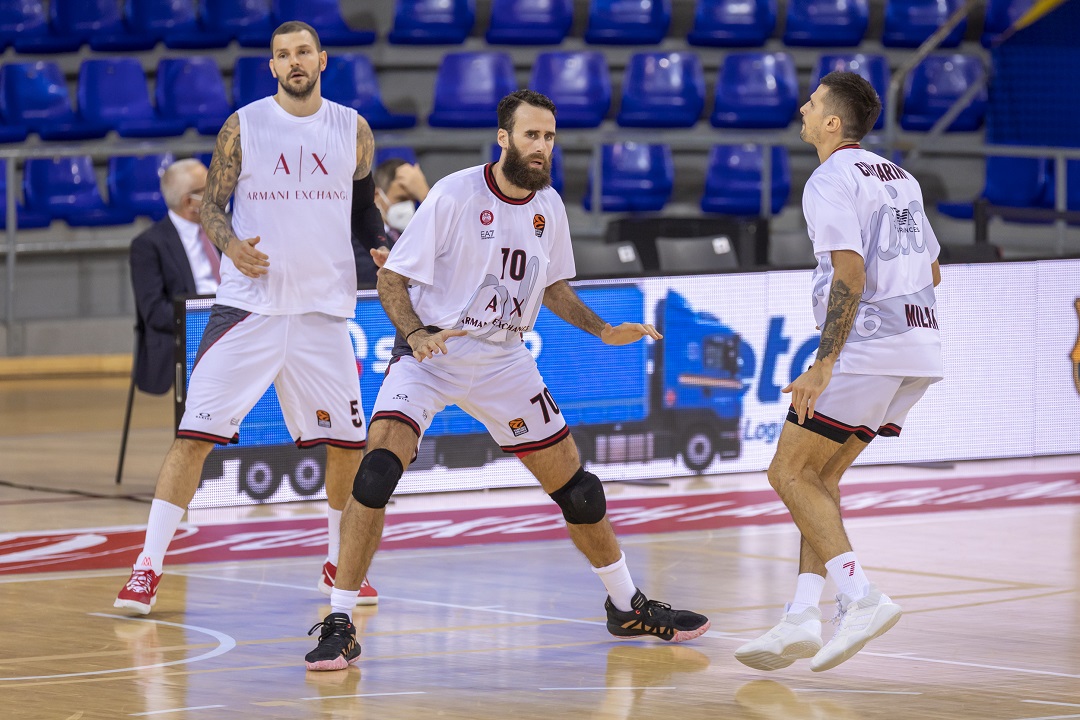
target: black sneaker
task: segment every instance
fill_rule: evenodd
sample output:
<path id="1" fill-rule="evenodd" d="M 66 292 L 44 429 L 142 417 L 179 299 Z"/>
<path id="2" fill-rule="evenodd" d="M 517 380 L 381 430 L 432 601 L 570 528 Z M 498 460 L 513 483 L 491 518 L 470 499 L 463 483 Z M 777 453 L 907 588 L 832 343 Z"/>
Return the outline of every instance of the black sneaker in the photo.
<path id="1" fill-rule="evenodd" d="M 316 624 L 307 633 L 312 636 L 316 629 L 321 629 L 318 647 L 305 656 L 307 670 L 323 671 L 347 669 L 348 665 L 358 661 L 362 649 L 355 638 L 355 628 L 346 613 L 331 613 L 321 622 Z"/>
<path id="2" fill-rule="evenodd" d="M 705 633 L 710 628 L 710 622 L 705 616 L 691 611 L 681 610 L 673 610 L 670 605 L 656 601 L 647 599 L 641 591 L 637 590 L 631 601 L 632 610 L 627 612 L 620 611 L 612 603 L 610 597 L 604 602 L 607 613 L 607 628 L 612 635 L 619 637 L 630 637 L 650 635 L 672 642 L 681 642 L 695 638 Z"/>

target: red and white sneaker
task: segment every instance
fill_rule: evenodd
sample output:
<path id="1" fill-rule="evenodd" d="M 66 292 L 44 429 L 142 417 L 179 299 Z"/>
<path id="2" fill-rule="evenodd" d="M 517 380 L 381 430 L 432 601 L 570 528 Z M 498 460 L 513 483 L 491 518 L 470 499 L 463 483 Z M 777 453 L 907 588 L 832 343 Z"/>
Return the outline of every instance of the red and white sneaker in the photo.
<path id="1" fill-rule="evenodd" d="M 327 560 L 322 569 L 322 573 L 318 586 L 319 591 L 328 596 L 330 595 L 333 588 L 336 576 L 336 566 Z M 378 604 L 378 594 L 375 588 L 369 584 L 368 579 L 365 577 L 362 582 L 358 595 L 357 605 L 374 605 Z"/>
<path id="2" fill-rule="evenodd" d="M 156 573 L 151 569 L 133 569 L 130 578 L 120 591 L 114 603 L 114 607 L 130 609 L 144 615 L 149 614 L 156 601 L 157 588 L 162 575 Z"/>

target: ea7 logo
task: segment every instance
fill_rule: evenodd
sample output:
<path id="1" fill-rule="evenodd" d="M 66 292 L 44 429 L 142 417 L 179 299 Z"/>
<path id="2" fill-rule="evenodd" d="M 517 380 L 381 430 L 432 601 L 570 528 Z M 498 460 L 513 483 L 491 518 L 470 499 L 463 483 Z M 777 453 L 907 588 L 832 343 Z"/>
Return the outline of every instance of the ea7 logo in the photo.
<path id="1" fill-rule="evenodd" d="M 855 563 L 854 561 L 847 561 L 842 566 L 843 569 L 848 570 L 849 576 L 850 577 L 854 575 Z"/>
<path id="2" fill-rule="evenodd" d="M 321 156 L 313 152 L 309 152 L 310 160 L 305 160 L 305 154 L 301 147 L 298 157 L 296 168 L 297 174 L 303 174 L 303 167 L 305 162 L 315 163 L 308 174 L 311 175 L 321 171 L 322 175 L 328 175 L 327 169 L 324 163 L 326 152 Z M 273 173 L 275 176 L 280 170 L 287 175 L 292 174 L 284 153 L 280 153 L 278 160 Z"/>
<path id="3" fill-rule="evenodd" d="M 533 220 L 533 225 L 536 237 L 542 237 L 546 225 L 546 221 L 544 216 L 540 214 L 535 214 Z"/>

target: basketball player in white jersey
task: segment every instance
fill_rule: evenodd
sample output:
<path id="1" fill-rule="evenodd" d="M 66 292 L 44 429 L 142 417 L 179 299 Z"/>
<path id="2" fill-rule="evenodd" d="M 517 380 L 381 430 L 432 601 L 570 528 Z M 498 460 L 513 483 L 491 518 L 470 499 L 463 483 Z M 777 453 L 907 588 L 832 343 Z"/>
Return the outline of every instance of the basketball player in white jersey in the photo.
<path id="1" fill-rule="evenodd" d="M 587 558 L 607 589 L 607 627 L 614 636 L 650 635 L 677 642 L 697 637 L 709 629 L 707 617 L 647 599 L 635 586 L 606 514 L 605 492 L 598 478 L 584 469 L 568 427 L 521 337 L 532 328 L 542 303 L 562 319 L 614 346 L 660 336 L 652 325 L 626 323 L 613 328 L 589 309 L 565 281 L 576 275 L 565 209 L 559 195 L 550 188 L 550 165 L 555 136 L 555 107 L 547 97 L 525 89 L 506 96 L 498 106 L 500 161 L 456 172 L 436 183 L 391 251 L 377 280 L 380 300 L 399 333 L 393 357 L 376 401 L 370 431 L 370 449 L 362 463 L 342 519 L 338 583 L 331 595 L 332 612 L 310 632 L 321 627 L 319 644 L 305 659 L 311 670 L 344 670 L 361 655 L 351 618 L 357 591 L 380 541 L 386 505 L 434 416 L 448 404 L 456 404 L 481 422 L 505 452 L 516 454 L 562 510 L 571 539 Z"/>
<path id="2" fill-rule="evenodd" d="M 825 76 L 802 109 L 802 138 L 816 148 L 821 163 L 804 187 L 803 208 L 818 265 L 813 277 L 813 309 L 822 336 L 815 363 L 783 391 L 792 395 L 792 404 L 768 473 L 769 481 L 787 507 L 802 535 L 799 573 L 795 594 L 780 623 L 761 637 L 740 647 L 734 656 L 746 665 L 763 670 L 783 668 L 800 658 L 811 658 L 812 671 L 828 670 L 852 657 L 869 641 L 889 630 L 901 616 L 901 607 L 871 585 L 848 540 L 841 518 L 839 484 L 842 474 L 876 436 L 897 437 L 911 408 L 943 373 L 934 287 L 940 282 L 939 244 L 925 214 L 920 185 L 909 172 L 858 145 L 881 113 L 881 102 L 870 83 L 852 72 L 834 72 Z M 838 586 L 839 627 L 823 648 L 819 604 L 827 573 Z"/>
<path id="3" fill-rule="evenodd" d="M 318 586 L 328 594 L 334 578 L 339 518 L 367 441 L 354 354 L 346 323 L 354 315 L 356 279 L 351 235 L 374 206 L 374 184 L 370 176 L 374 140 L 367 122 L 353 110 L 321 98 L 320 74 L 327 62 L 314 28 L 293 20 L 278 27 L 272 35 L 270 69 L 279 82 L 278 94 L 251 103 L 230 116 L 219 133 L 208 176 L 200 218 L 208 237 L 222 251 L 221 282 L 190 378 L 185 413 L 159 475 L 143 549 L 114 605 L 147 614 L 155 602 L 165 552 L 198 485 L 204 461 L 215 444 L 234 442 L 243 419 L 271 384 L 275 384 L 286 426 L 299 447 L 326 446 L 326 487 L 329 504 L 330 552 Z M 362 591 L 368 604 L 378 599 L 373 589 L 355 582 L 353 594 Z M 232 195 L 232 218 L 224 211 Z"/>

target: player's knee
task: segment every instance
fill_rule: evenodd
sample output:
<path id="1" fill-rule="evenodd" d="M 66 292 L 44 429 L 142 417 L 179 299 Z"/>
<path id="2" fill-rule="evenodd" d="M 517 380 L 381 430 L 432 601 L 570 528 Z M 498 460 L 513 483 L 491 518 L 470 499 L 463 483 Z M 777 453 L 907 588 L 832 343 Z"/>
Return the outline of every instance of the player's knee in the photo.
<path id="1" fill-rule="evenodd" d="M 364 456 L 354 482 L 352 494 L 356 501 L 370 509 L 381 509 L 387 505 L 403 473 L 403 466 L 395 454 L 388 450 L 380 448 L 372 451 Z"/>
<path id="2" fill-rule="evenodd" d="M 606 496 L 601 482 L 594 474 L 587 472 L 583 467 L 562 487 L 549 495 L 559 506 L 568 524 L 594 524 L 600 522 L 606 515 Z"/>

